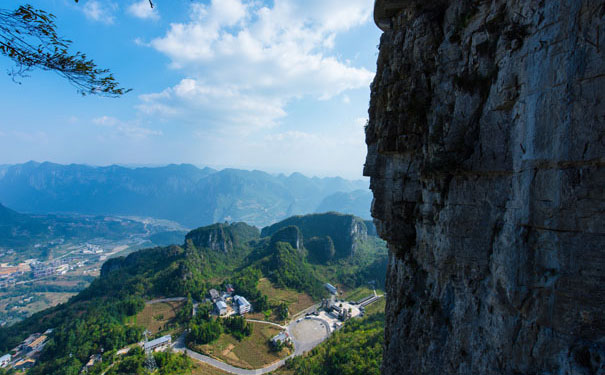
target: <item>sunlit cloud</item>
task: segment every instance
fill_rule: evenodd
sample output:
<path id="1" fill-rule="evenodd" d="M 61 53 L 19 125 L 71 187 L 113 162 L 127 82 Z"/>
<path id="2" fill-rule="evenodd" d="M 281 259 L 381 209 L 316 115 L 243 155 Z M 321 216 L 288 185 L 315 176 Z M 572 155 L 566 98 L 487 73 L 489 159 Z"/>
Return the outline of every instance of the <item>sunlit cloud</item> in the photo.
<path id="1" fill-rule="evenodd" d="M 157 4 L 152 8 L 150 4 L 149 0 L 140 0 L 133 3 L 127 8 L 127 12 L 131 15 L 138 18 L 156 20 L 160 18 L 159 13 L 157 9 Z"/>
<path id="2" fill-rule="evenodd" d="M 371 13 L 371 0 L 334 1 L 314 1 L 296 2 L 289 0 L 275 1 L 272 8 L 252 0 L 213 0 L 207 5 L 199 3 L 191 4 L 188 22 L 173 23 L 163 37 L 152 40 L 150 46 L 170 57 L 170 68 L 182 71 L 187 78 L 164 91 L 140 96 L 142 101 L 138 108 L 145 113 L 149 113 L 195 119 L 208 126 L 214 125 L 255 128 L 276 126 L 286 114 L 286 105 L 292 101 L 304 97 L 327 100 L 349 90 L 368 87 L 375 73 L 341 60 L 333 50 L 337 34 L 368 21 Z"/>

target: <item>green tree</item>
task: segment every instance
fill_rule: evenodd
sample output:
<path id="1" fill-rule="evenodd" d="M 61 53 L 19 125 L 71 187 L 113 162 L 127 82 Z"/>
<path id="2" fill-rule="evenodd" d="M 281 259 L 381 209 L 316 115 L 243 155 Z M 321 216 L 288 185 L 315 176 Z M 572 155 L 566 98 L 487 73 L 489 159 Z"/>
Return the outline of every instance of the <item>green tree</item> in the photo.
<path id="1" fill-rule="evenodd" d="M 289 312 L 288 305 L 284 302 L 282 302 L 278 304 L 275 309 L 277 316 L 279 320 L 285 320 L 288 318 Z"/>
<path id="2" fill-rule="evenodd" d="M 214 341 L 214 340 L 218 339 L 223 330 L 221 323 L 216 320 L 212 320 L 210 321 L 205 321 L 200 324 L 191 324 L 189 333 L 187 336 L 187 344 L 207 344 Z"/>

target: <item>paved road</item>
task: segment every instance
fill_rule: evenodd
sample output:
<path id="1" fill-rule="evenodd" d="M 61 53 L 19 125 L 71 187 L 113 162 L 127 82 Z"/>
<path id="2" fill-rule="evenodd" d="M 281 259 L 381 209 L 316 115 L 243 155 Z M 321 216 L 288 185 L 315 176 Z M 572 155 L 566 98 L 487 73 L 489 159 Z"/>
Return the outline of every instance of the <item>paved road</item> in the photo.
<path id="1" fill-rule="evenodd" d="M 241 375 L 254 375 L 265 374 L 273 371 L 284 365 L 287 359 L 292 357 L 301 355 L 306 352 L 312 349 L 327 338 L 330 333 L 329 323 L 322 319 L 314 317 L 307 320 L 302 320 L 300 323 L 293 319 L 290 324 L 286 327 L 271 322 L 261 321 L 249 319 L 248 321 L 264 324 L 268 324 L 276 326 L 286 330 L 292 339 L 294 343 L 295 350 L 293 354 L 264 368 L 251 370 L 235 367 L 215 359 L 187 349 L 185 343 L 185 332 L 173 343 L 173 350 L 180 352 L 184 352 L 189 357 L 232 374 Z M 309 320 L 321 322 L 326 331 L 325 335 L 320 338 L 309 341 L 304 341 L 298 340 L 292 333 L 293 328 L 298 324 L 304 322 L 308 325 Z"/>
<path id="2" fill-rule="evenodd" d="M 182 297 L 174 297 L 170 298 L 166 298 L 151 300 L 144 303 L 147 305 L 148 305 L 165 302 L 170 302 L 183 301 L 187 299 L 188 298 Z"/>
<path id="3" fill-rule="evenodd" d="M 285 326 L 283 326 L 273 322 L 257 320 L 253 319 L 246 319 L 246 321 L 251 322 L 259 323 L 263 324 L 267 324 L 275 326 L 282 329 L 287 329 L 287 327 Z"/>

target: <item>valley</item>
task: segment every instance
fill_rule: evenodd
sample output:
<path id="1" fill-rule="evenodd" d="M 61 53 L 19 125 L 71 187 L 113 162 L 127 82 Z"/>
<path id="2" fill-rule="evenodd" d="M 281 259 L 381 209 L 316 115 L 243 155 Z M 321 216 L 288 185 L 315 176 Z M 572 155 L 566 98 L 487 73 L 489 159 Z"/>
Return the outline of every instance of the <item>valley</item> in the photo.
<path id="1" fill-rule="evenodd" d="M 0 326 L 12 324 L 37 312 L 67 300 L 89 285 L 92 280 L 99 275 L 102 264 L 108 259 L 119 256 L 124 256 L 139 249 L 151 246 L 163 245 L 175 238 L 183 239 L 186 232 L 181 225 L 169 221 L 146 218 L 73 215 L 32 215 L 22 214 L 0 205 L 0 300 Z"/>
<path id="2" fill-rule="evenodd" d="M 223 371 L 234 373 L 233 368 L 253 370 L 267 367 L 266 373 L 288 365 L 284 360 L 294 355 L 300 356 L 342 329 L 344 321 L 359 321 L 360 309 L 356 303 L 373 299 L 361 322 L 384 311 L 383 298 L 375 297 L 375 287 L 383 285 L 386 270 L 387 250 L 383 242 L 371 234 L 376 232 L 370 223 L 351 215 L 328 213 L 292 217 L 261 230 L 244 223 L 220 223 L 189 231 L 180 244 L 143 249 L 125 254 L 115 253 L 105 261 L 90 285 L 64 303 L 34 314 L 23 321 L 0 329 L 0 352 L 13 354 L 11 366 L 30 358 L 28 374 L 66 374 L 85 370 L 90 374 L 116 374 L 143 371 L 146 361 L 141 346 L 146 332 L 148 340 L 166 340 L 168 351 L 160 351 L 153 354 L 162 374 L 178 374 L 185 369 L 218 375 Z M 25 352 L 16 349 L 29 337 L 45 337 L 38 349 Z M 327 284 L 334 284 L 340 296 L 331 295 Z"/>

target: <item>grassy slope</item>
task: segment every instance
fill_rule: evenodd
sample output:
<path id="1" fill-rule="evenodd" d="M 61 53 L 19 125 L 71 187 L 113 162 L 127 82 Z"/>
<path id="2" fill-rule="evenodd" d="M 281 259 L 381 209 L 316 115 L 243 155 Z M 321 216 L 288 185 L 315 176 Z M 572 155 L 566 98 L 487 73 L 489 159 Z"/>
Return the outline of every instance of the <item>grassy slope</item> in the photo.
<path id="1" fill-rule="evenodd" d="M 136 324 L 144 327 L 154 335 L 160 332 L 167 331 L 168 326 L 170 326 L 174 319 L 177 313 L 185 303 L 181 301 L 179 302 L 165 302 L 146 305 L 144 309 L 136 315 Z"/>
<path id="2" fill-rule="evenodd" d="M 275 287 L 266 277 L 259 280 L 258 288 L 263 294 L 267 296 L 270 303 L 273 302 L 277 303 L 282 302 L 286 302 L 289 306 L 290 315 L 294 315 L 299 312 L 313 305 L 314 303 L 312 297 L 305 293 L 300 293 L 291 289 L 284 289 Z"/>
<path id="3" fill-rule="evenodd" d="M 239 341 L 229 334 L 222 334 L 219 339 L 210 344 L 197 346 L 199 351 L 208 355 L 214 357 L 234 366 L 244 368 L 260 368 L 272 363 L 288 355 L 285 351 L 281 353 L 272 353 L 269 349 L 267 342 L 270 338 L 278 334 L 280 329 L 270 325 L 259 323 L 251 323 L 253 326 L 253 332 L 251 336 Z"/>

